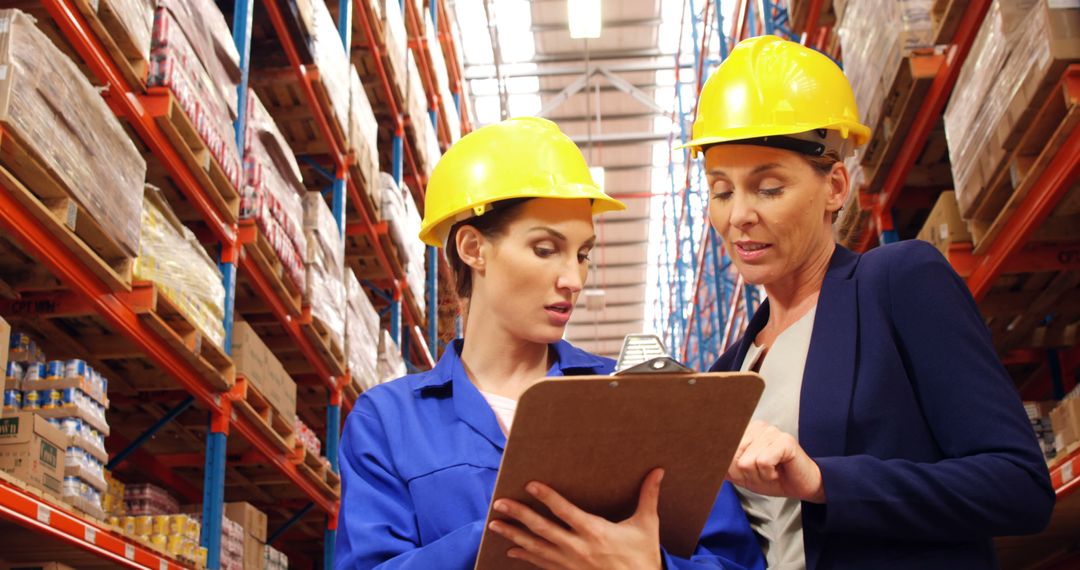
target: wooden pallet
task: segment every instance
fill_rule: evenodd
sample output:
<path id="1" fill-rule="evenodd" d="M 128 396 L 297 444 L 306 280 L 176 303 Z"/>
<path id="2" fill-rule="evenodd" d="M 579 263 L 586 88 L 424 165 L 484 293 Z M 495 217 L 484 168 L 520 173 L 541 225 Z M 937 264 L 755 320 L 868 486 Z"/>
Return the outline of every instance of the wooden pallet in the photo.
<path id="1" fill-rule="evenodd" d="M 349 159 L 349 175 L 352 182 L 359 191 L 363 204 L 355 207 L 363 207 L 368 214 L 368 219 L 372 222 L 379 222 L 382 218 L 381 199 L 375 195 L 375 190 L 378 186 L 380 174 L 377 155 L 374 160 L 361 159 L 355 152 L 350 152 Z M 349 220 L 352 221 L 359 221 L 359 217 Z"/>
<path id="2" fill-rule="evenodd" d="M 925 95 L 945 60 L 943 55 L 919 52 L 904 58 L 883 105 L 881 117 L 862 155 L 862 165 L 866 175 L 867 192 L 876 193 L 880 191 L 922 104 Z"/>
<path id="3" fill-rule="evenodd" d="M 293 453 L 292 460 L 300 473 L 312 480 L 321 491 L 328 496 L 335 498 L 340 497 L 340 476 L 332 471 L 324 458 L 313 453 L 298 442 Z"/>
<path id="4" fill-rule="evenodd" d="M 132 36 L 123 24 L 114 0 L 74 0 L 73 2 L 114 62 L 128 84 L 137 92 L 145 91 L 149 64 L 146 57 L 150 49 L 150 45 L 139 45 L 141 41 Z"/>
<path id="5" fill-rule="evenodd" d="M 198 370 L 203 378 L 216 389 L 227 390 L 235 383 L 235 368 L 231 359 L 222 348 L 206 337 L 182 310 L 181 310 L 151 282 L 136 282 L 134 287 L 149 287 L 153 289 L 153 307 L 137 309 L 136 313 L 143 322 L 153 329 Z"/>
<path id="6" fill-rule="evenodd" d="M 250 85 L 275 121 L 282 134 L 296 155 L 320 155 L 329 153 L 329 145 L 314 118 L 310 102 L 295 71 L 290 68 L 265 69 L 252 76 Z M 308 74 L 318 104 L 324 111 L 337 147 L 341 149 L 347 148 L 347 116 L 343 118 L 337 117 L 326 85 L 314 67 L 309 66 Z"/>
<path id="7" fill-rule="evenodd" d="M 242 223 L 255 225 L 255 240 L 251 243 L 244 244 L 242 254 L 251 258 L 262 274 L 266 276 L 279 299 L 283 301 L 293 316 L 298 317 L 302 316 L 302 303 L 303 291 L 288 274 L 269 242 L 253 221 L 248 220 Z"/>
<path id="8" fill-rule="evenodd" d="M 343 348 L 333 337 L 328 327 L 319 319 L 312 316 L 310 306 L 304 306 L 303 311 L 303 318 L 301 322 L 301 329 L 320 354 L 322 358 L 330 367 L 333 374 L 337 376 L 343 375 L 346 370 L 346 359 Z"/>
<path id="9" fill-rule="evenodd" d="M 236 383 L 244 385 L 241 389 L 242 399 L 233 402 L 234 409 L 253 423 L 259 431 L 284 453 L 288 454 L 294 452 L 295 444 L 295 435 L 293 431 L 293 425 L 274 410 L 267 399 L 243 376 L 239 376 Z"/>
<path id="10" fill-rule="evenodd" d="M 1052 91 L 1049 97 L 1037 104 L 1033 120 L 1027 122 L 1016 146 L 997 169 L 989 184 L 981 192 L 980 203 L 968 225 L 973 235 L 976 255 L 985 253 L 1029 192 L 1074 129 L 1080 128 L 1080 93 L 1070 92 L 1064 76 L 1057 88 Z M 1076 205 L 1074 200 L 1068 198 L 1061 204 L 1066 208 L 1058 215 L 1073 216 L 1080 214 L 1080 206 Z M 1080 240 L 1080 229 L 1074 228 L 1073 237 Z"/>
<path id="11" fill-rule="evenodd" d="M 39 161 L 31 150 L 10 131 L 0 131 L 0 186 L 22 204 L 63 245 L 82 260 L 91 271 L 112 291 L 130 291 L 135 257 L 116 241 L 97 218 L 88 212 L 51 173 L 51 169 Z M 31 186 L 23 185 L 24 180 Z"/>
<path id="12" fill-rule="evenodd" d="M 227 223 L 236 223 L 239 215 L 240 195 L 234 182 L 211 152 L 190 118 L 168 87 L 153 87 L 141 98 L 141 102 L 171 143 L 184 164 L 199 183 L 218 212 Z M 158 179 L 169 176 L 166 170 L 154 161 L 148 161 L 148 180 L 159 187 L 168 188 L 171 184 L 162 184 Z"/>
<path id="13" fill-rule="evenodd" d="M 346 262 L 354 271 L 358 279 L 377 280 L 396 278 L 404 278 L 404 266 L 400 258 L 397 247 L 389 236 L 389 229 L 385 222 L 380 222 L 376 229 L 377 241 L 373 241 L 367 233 L 346 236 Z M 380 264 L 376 251 L 377 247 L 382 249 L 391 267 L 391 274 Z"/>

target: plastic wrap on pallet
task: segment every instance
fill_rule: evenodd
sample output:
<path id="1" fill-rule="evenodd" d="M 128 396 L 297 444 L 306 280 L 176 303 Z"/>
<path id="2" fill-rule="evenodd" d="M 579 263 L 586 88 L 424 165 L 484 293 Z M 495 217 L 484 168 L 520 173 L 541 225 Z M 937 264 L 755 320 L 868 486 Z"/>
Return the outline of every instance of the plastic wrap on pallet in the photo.
<path id="1" fill-rule="evenodd" d="M 299 168 L 291 149 L 271 116 L 254 92 L 249 91 L 247 125 L 245 140 L 245 161 L 246 183 L 243 188 L 241 206 L 241 217 L 254 218 L 292 280 L 302 291 L 306 286 L 306 273 L 305 266 L 308 248 L 303 229 L 303 207 L 302 196 L 306 193 Z"/>
<path id="2" fill-rule="evenodd" d="M 310 304 L 312 317 L 320 321 L 325 327 L 329 333 L 333 344 L 343 350 L 345 345 L 345 291 L 340 272 L 334 274 L 331 269 L 317 263 L 309 263 L 307 267 L 307 282 L 305 300 Z"/>
<path id="3" fill-rule="evenodd" d="M 430 176 L 435 166 L 441 157 L 442 153 L 439 142 L 439 138 L 433 123 L 430 120 L 425 122 L 426 140 L 426 153 L 428 162 L 425 170 L 427 176 Z"/>
<path id="4" fill-rule="evenodd" d="M 405 77 L 408 52 L 407 42 L 408 36 L 401 4 L 392 0 L 387 0 L 383 2 L 373 2 L 383 4 L 383 23 L 386 55 L 394 71 L 401 92 L 403 95 L 407 88 Z"/>
<path id="5" fill-rule="evenodd" d="M 321 192 L 311 191 L 306 193 L 303 200 L 304 218 L 304 231 L 308 246 L 307 259 L 309 263 L 319 263 L 334 273 L 340 273 L 344 265 L 344 247 L 337 223 Z"/>
<path id="6" fill-rule="evenodd" d="M 220 88 L 199 59 L 198 52 L 192 41 L 168 9 L 159 7 L 155 14 L 153 42 L 148 80 L 148 87 L 168 87 L 210 151 L 234 186 L 240 188 L 243 173 L 234 134 L 233 113 L 227 101 L 222 98 Z M 237 84 L 230 84 L 231 91 L 235 93 Z"/>
<path id="7" fill-rule="evenodd" d="M 418 255 L 406 265 L 406 281 L 412 293 L 418 308 L 422 313 L 426 313 L 427 308 L 426 301 L 426 292 L 427 270 L 423 255 Z"/>
<path id="8" fill-rule="evenodd" d="M 441 92 L 441 97 L 443 102 L 442 111 L 446 116 L 450 133 L 450 142 L 451 144 L 460 139 L 462 135 L 461 118 L 454 95 L 449 90 Z"/>
<path id="9" fill-rule="evenodd" d="M 944 114 L 944 121 L 957 197 L 962 214 L 968 217 L 976 207 L 979 196 L 1005 155 L 1005 139 L 1036 92 L 1041 90 L 1045 81 L 1058 79 L 1046 76 L 1055 59 L 1079 58 L 1076 36 L 1077 9 L 1050 8 L 1047 0 L 994 0 L 958 77 L 957 83 Z M 1053 24 L 1073 20 L 1071 33 L 1067 23 L 1061 27 Z"/>
<path id="10" fill-rule="evenodd" d="M 304 199 L 304 229 L 309 248 L 308 255 L 306 300 L 310 303 L 313 317 L 321 321 L 329 331 L 336 345 L 344 350 L 345 342 L 345 302 L 346 294 L 343 280 L 344 246 L 334 216 L 320 192 L 308 192 Z"/>
<path id="11" fill-rule="evenodd" d="M 380 317 L 360 283 L 354 272 L 350 267 L 345 269 L 345 282 L 348 308 L 355 309 L 357 315 L 362 319 L 361 324 L 371 337 L 377 338 L 380 321 Z"/>
<path id="12" fill-rule="evenodd" d="M 229 25 L 214 0 L 158 0 L 158 10 L 167 10 L 181 30 L 197 55 L 198 60 L 206 71 L 221 101 L 225 102 L 230 112 L 230 118 L 237 118 L 238 109 L 238 87 L 241 78 L 239 53 L 236 48 Z"/>
<path id="13" fill-rule="evenodd" d="M 98 0 L 98 12 L 108 10 L 114 16 L 117 23 L 124 29 L 131 41 L 131 47 L 138 49 L 141 56 L 144 60 L 149 60 L 153 23 L 156 0 Z M 106 9 L 101 5 L 107 5 Z"/>
<path id="14" fill-rule="evenodd" d="M 294 432 L 298 441 L 307 451 L 316 456 L 320 455 L 321 451 L 321 442 L 313 430 L 298 417 L 294 423 Z"/>
<path id="15" fill-rule="evenodd" d="M 344 134 L 349 133 L 349 108 L 350 104 L 349 87 L 349 61 L 336 25 L 325 2 L 313 1 L 313 20 L 314 28 L 311 33 L 310 44 L 312 55 L 319 73 L 319 79 L 323 84 L 329 97 L 333 115 L 331 120 L 335 120 Z"/>
<path id="16" fill-rule="evenodd" d="M 266 545 L 264 549 L 265 570 L 288 570 L 289 566 L 288 557 L 283 553 L 275 549 L 271 545 Z"/>
<path id="17" fill-rule="evenodd" d="M 190 230 L 180 223 L 163 198 L 148 195 L 142 210 L 142 238 L 134 272 L 138 279 L 154 281 L 160 294 L 170 299 L 184 314 L 188 316 L 204 335 L 218 347 L 224 347 L 224 304 L 225 292 L 220 271 Z M 148 187 L 148 194 L 158 190 Z"/>
<path id="18" fill-rule="evenodd" d="M 354 181 L 369 186 L 378 170 L 378 124 L 367 96 L 366 91 L 355 66 L 350 66 L 350 76 L 349 149 L 353 154 L 355 160 L 366 177 L 365 181 Z"/>
<path id="19" fill-rule="evenodd" d="M 875 0 L 850 0 L 847 4 L 842 21 L 837 30 L 841 43 L 844 61 L 844 70 L 851 83 L 864 125 L 877 126 L 884 103 L 903 58 L 915 49 L 933 46 L 931 11 L 934 0 L 902 0 L 882 3 Z"/>
<path id="20" fill-rule="evenodd" d="M 425 27 L 425 34 L 428 50 L 430 55 L 429 60 L 435 76 L 436 82 L 436 86 L 439 92 L 449 91 L 449 73 L 441 44 L 439 40 L 437 31 L 434 26 L 431 19 L 430 11 L 424 10 Z"/>
<path id="21" fill-rule="evenodd" d="M 418 255 L 422 257 L 424 252 L 424 246 L 418 237 L 421 220 L 410 192 L 407 187 L 399 188 L 391 175 L 387 173 L 380 173 L 379 184 L 381 190 L 383 215 L 389 226 L 391 237 L 398 247 L 402 263 L 407 264 Z"/>
<path id="22" fill-rule="evenodd" d="M 392 380 L 405 375 L 407 371 L 399 346 L 393 339 L 388 331 L 382 330 L 380 338 L 379 353 L 376 371 L 375 384 Z"/>
<path id="23" fill-rule="evenodd" d="M 0 10 L 0 122 L 5 130 L 4 137 L 15 136 L 25 148 L 50 170 L 56 181 L 100 226 L 121 249 L 133 257 L 139 249 L 139 219 L 146 168 L 145 161 L 99 93 L 85 78 L 76 65 L 36 26 L 33 18 L 17 10 Z M 2 161 L 18 176 L 23 160 L 9 157 L 6 141 Z M 40 189 L 45 180 L 23 179 L 31 190 Z"/>
<path id="24" fill-rule="evenodd" d="M 379 332 L 379 316 L 359 283 L 352 269 L 347 269 L 345 273 L 347 302 L 346 321 L 346 354 L 353 381 L 363 386 L 369 386 L 375 377 L 375 368 L 378 356 Z"/>
<path id="25" fill-rule="evenodd" d="M 419 162 L 418 166 L 430 174 L 432 161 L 428 153 L 427 129 L 423 126 L 431 121 L 428 112 L 428 102 L 421 76 L 412 51 L 407 55 L 407 68 L 404 112 L 408 119 L 407 128 L 414 139 L 412 147 L 415 158 Z"/>

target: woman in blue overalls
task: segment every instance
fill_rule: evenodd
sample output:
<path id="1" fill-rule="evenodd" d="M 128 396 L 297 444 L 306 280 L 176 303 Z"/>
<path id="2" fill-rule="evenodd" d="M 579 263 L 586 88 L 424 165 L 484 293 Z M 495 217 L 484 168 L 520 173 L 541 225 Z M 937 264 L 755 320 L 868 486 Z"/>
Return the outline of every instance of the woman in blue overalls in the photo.
<path id="1" fill-rule="evenodd" d="M 450 344 L 434 369 L 380 385 L 364 393 L 347 419 L 341 442 L 342 497 L 335 557 L 336 568 L 473 568 L 506 439 L 518 397 L 544 376 L 608 374 L 614 361 L 582 351 L 561 339 L 587 275 L 588 257 L 595 241 L 592 216 L 625 207 L 594 184 L 578 147 L 549 120 L 522 117 L 481 128 L 458 141 L 439 162 L 428 185 L 420 239 L 445 250 L 459 296 L 466 302 L 465 337 Z M 660 548 L 656 507 L 663 472 L 656 470 L 644 479 L 637 514 L 617 524 L 581 511 L 541 484 L 536 496 L 563 520 L 548 520 L 517 503 L 506 504 L 508 516 L 521 522 L 521 527 L 492 526 L 519 546 L 507 554 L 545 568 L 763 568 L 761 553 L 731 487 L 724 485 L 694 556 L 689 561 L 670 556 Z"/>

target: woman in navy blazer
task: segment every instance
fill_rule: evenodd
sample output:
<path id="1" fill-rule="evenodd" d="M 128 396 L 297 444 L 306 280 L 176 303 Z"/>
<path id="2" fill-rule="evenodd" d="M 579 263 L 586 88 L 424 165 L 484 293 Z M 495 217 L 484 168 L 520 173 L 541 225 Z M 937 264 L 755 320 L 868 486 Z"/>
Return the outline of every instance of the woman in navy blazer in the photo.
<path id="1" fill-rule="evenodd" d="M 764 286 L 768 295 L 741 339 L 714 364 L 713 371 L 768 369 L 765 375 L 770 421 L 754 421 L 748 429 L 728 473 L 745 505 L 768 504 L 777 508 L 760 512 L 793 514 L 784 525 L 747 509 L 773 568 L 995 568 L 994 536 L 1037 532 L 1046 525 L 1055 500 L 1048 472 L 1016 390 L 994 351 L 990 335 L 966 286 L 938 251 L 923 241 L 900 242 L 858 255 L 834 243 L 831 227 L 848 194 L 849 178 L 842 159 L 869 138 L 869 129 L 860 125 L 851 90 L 838 67 L 821 54 L 768 35 L 741 43 L 704 86 L 691 148 L 704 154 L 710 190 L 709 218 L 746 282 Z M 785 389 L 769 395 L 769 383 L 783 381 Z"/>

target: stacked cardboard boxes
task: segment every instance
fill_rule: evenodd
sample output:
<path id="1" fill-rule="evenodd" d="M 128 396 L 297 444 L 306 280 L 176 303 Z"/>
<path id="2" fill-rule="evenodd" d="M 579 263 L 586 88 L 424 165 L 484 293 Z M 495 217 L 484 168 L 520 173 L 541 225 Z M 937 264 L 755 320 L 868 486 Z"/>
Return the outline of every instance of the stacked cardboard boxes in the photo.
<path id="1" fill-rule="evenodd" d="M 294 425 L 296 417 L 296 384 L 273 353 L 258 336 L 248 323 L 238 320 L 234 326 L 232 355 L 237 375 L 246 378 L 250 386 L 255 388 L 265 398 L 276 413 L 289 425 Z"/>
<path id="2" fill-rule="evenodd" d="M 93 222 L 113 248 L 131 258 L 137 254 L 140 235 L 139 215 L 147 164 L 115 115 L 94 86 L 89 83 L 79 69 L 35 24 L 33 18 L 18 10 L 0 10 L 0 85 L 0 123 L 3 127 L 5 144 L 0 154 L 0 162 L 39 196 L 70 198 Z M 72 221 L 68 224 L 79 234 L 84 230 Z M 21 145 L 27 153 L 11 152 Z M 60 108 L 79 112 L 57 113 Z"/>
<path id="3" fill-rule="evenodd" d="M 1061 75 L 1067 64 L 1080 60 L 1080 9 L 1076 5 L 1045 0 L 994 0 L 961 70 L 944 115 L 944 121 L 957 197 L 962 215 L 966 219 L 973 218 L 982 207 L 987 185 L 1008 165 L 1006 160 L 1034 112 Z M 1001 204 L 989 206 L 986 216 L 992 220 Z"/>
<path id="4" fill-rule="evenodd" d="M 237 523 L 240 527 L 242 532 L 243 552 L 243 570 L 263 570 L 265 562 L 265 546 L 267 531 L 267 520 L 266 515 L 246 502 L 237 502 L 235 503 L 225 503 L 224 508 L 225 517 Z"/>
<path id="5" fill-rule="evenodd" d="M 399 378 L 405 375 L 407 371 L 399 346 L 393 339 L 388 331 L 382 329 L 380 339 L 378 358 L 376 366 L 376 373 L 377 383 L 385 382 Z"/>
<path id="6" fill-rule="evenodd" d="M 940 195 L 917 238 L 929 242 L 945 255 L 948 254 L 949 246 L 955 243 L 970 243 L 972 238 L 966 224 L 960 215 L 959 208 L 954 191 L 946 191 Z"/>
<path id="7" fill-rule="evenodd" d="M 1049 462 L 1055 458 L 1056 450 L 1055 435 L 1051 416 L 1053 408 L 1058 404 L 1054 401 L 1025 401 L 1024 407 L 1045 459 Z"/>

